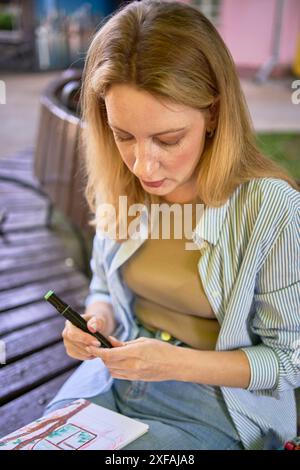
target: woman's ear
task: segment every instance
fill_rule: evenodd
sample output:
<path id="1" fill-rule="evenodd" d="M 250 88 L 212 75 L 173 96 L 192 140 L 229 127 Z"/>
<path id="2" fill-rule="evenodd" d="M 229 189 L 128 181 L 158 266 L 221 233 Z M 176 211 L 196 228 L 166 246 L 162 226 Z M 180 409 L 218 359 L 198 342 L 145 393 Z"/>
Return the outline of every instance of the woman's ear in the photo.
<path id="1" fill-rule="evenodd" d="M 219 114 L 219 105 L 220 99 L 221 98 L 217 97 L 214 102 L 208 109 L 206 124 L 206 127 L 208 131 L 214 131 L 216 128 L 218 120 Z"/>

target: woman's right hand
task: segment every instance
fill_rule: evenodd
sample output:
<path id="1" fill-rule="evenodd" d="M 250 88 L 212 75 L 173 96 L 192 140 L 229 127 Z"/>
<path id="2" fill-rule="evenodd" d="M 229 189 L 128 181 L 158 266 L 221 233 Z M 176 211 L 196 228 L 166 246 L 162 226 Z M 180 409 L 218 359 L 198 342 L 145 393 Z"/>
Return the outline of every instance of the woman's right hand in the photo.
<path id="1" fill-rule="evenodd" d="M 66 320 L 64 329 L 62 335 L 67 354 L 71 357 L 82 361 L 92 359 L 95 357 L 87 352 L 86 349 L 89 346 L 102 346 L 96 338 L 73 325 L 70 321 Z M 107 336 L 111 335 L 116 325 L 113 310 L 110 304 L 98 301 L 92 304 L 87 307 L 84 314 L 82 316 L 87 322 L 88 329 L 93 333 L 98 331 L 107 337 Z"/>

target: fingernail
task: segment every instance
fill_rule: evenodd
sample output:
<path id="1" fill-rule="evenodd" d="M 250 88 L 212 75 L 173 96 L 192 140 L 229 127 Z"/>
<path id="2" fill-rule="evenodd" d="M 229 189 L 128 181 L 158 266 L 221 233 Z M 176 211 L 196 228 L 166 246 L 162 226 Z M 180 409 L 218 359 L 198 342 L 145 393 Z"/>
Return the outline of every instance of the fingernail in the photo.
<path id="1" fill-rule="evenodd" d="M 96 347 L 98 347 L 102 344 L 98 341 L 93 341 L 91 344 Z"/>

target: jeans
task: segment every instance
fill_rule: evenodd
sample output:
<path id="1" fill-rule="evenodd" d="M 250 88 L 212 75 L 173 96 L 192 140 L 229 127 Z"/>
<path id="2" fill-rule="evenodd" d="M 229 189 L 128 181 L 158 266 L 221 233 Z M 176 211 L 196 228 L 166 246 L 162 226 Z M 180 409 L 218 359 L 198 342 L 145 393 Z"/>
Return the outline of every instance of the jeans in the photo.
<path id="1" fill-rule="evenodd" d="M 176 381 L 145 382 L 120 379 L 115 378 L 111 390 L 88 399 L 89 401 L 148 424 L 149 428 L 148 432 L 122 449 L 124 450 L 218 450 L 240 450 L 244 449 L 229 413 L 219 387 L 196 383 Z M 47 414 L 62 406 L 74 400 L 62 400 L 47 409 Z M 139 336 L 158 337 L 154 333 L 140 326 Z M 187 346 L 182 343 L 181 346 Z"/>

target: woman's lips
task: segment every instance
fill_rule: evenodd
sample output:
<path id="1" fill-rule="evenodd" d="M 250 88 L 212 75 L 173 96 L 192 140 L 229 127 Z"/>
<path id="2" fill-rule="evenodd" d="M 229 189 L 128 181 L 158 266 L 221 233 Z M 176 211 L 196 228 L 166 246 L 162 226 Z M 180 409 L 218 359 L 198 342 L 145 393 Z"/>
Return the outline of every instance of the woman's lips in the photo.
<path id="1" fill-rule="evenodd" d="M 162 185 L 165 180 L 165 177 L 164 179 L 152 182 L 147 182 L 143 180 L 142 181 L 146 186 L 153 187 L 158 187 Z"/>

